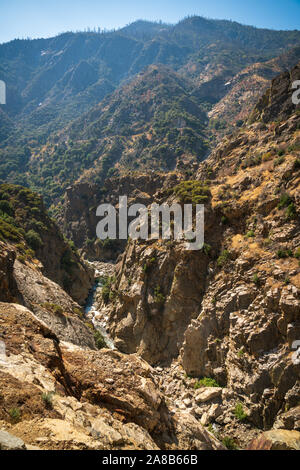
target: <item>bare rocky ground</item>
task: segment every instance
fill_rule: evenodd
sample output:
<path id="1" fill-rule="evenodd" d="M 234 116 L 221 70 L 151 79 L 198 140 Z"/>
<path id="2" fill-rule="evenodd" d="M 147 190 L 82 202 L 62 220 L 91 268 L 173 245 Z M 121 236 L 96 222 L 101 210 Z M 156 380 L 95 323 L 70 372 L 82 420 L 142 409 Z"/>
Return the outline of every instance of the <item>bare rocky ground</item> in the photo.
<path id="1" fill-rule="evenodd" d="M 183 448 L 200 449 L 222 449 L 223 447 L 213 435 L 204 429 L 190 413 L 181 411 L 174 412 L 169 409 L 160 390 L 152 367 L 136 355 L 127 355 L 107 349 L 96 351 L 80 347 L 68 342 L 60 341 L 50 328 L 25 307 L 15 304 L 1 303 L 1 339 L 5 346 L 5 355 L 2 350 L 0 366 L 0 381 L 1 386 L 0 411 L 1 428 L 14 436 L 21 438 L 27 446 L 36 446 L 42 449 L 169 449 Z"/>

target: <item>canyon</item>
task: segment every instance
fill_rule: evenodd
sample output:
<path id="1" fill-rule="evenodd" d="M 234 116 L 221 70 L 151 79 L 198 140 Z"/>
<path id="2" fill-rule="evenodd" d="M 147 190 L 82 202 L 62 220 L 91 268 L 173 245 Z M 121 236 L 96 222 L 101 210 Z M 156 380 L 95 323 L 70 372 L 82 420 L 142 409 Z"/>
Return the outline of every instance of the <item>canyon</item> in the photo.
<path id="1" fill-rule="evenodd" d="M 34 101 L 44 99 L 51 107 L 80 100 L 80 114 L 62 125 L 49 121 L 52 131 L 46 138 L 29 135 L 19 163 L 17 150 L 12 145 L 17 129 L 0 143 L 3 165 L 0 173 L 0 449 L 83 450 L 261 450 L 300 450 L 300 362 L 296 353 L 300 337 L 300 107 L 293 102 L 294 83 L 300 80 L 299 48 L 288 36 L 298 39 L 298 32 L 264 32 L 273 38 L 260 61 L 243 39 L 249 32 L 240 25 L 215 23 L 193 18 L 174 27 L 149 25 L 147 40 L 139 38 L 141 23 L 122 33 L 130 59 L 130 72 L 111 63 L 91 102 L 73 92 L 84 75 L 89 98 L 96 82 L 95 64 L 67 62 L 76 37 L 57 37 L 55 41 L 43 40 L 46 54 L 37 60 L 39 73 L 25 89 L 17 127 L 21 125 L 29 109 L 33 120 L 36 112 Z M 144 239 L 101 240 L 96 237 L 97 207 L 104 203 L 113 205 L 119 218 L 119 195 L 127 195 L 128 205 L 142 204 L 149 208 L 153 204 L 204 204 L 204 245 L 200 250 L 188 251 L 184 240 Z M 41 87 L 42 77 L 52 80 L 43 61 L 68 40 L 63 62 L 54 55 L 49 63 L 60 76 L 59 89 L 64 95 L 61 102 Z M 78 45 L 84 37 L 90 49 L 100 39 L 103 57 L 105 47 L 118 47 L 120 39 L 112 34 L 102 36 L 77 36 Z M 234 29 L 237 35 L 231 46 L 243 48 L 248 57 L 226 65 L 230 45 L 224 45 Z M 172 65 L 169 52 L 171 38 L 177 63 Z M 216 37 L 227 54 L 216 55 Z M 202 50 L 204 38 L 210 47 L 207 58 Z M 164 61 L 149 60 L 153 49 Z M 254 41 L 261 41 L 262 29 L 251 36 Z M 4 45 L 5 57 L 9 63 L 9 47 Z M 132 42 L 139 54 L 133 61 Z M 285 37 L 287 51 L 278 44 Z M 86 55 L 86 43 L 78 53 Z M 201 49 L 195 58 L 197 44 Z"/>

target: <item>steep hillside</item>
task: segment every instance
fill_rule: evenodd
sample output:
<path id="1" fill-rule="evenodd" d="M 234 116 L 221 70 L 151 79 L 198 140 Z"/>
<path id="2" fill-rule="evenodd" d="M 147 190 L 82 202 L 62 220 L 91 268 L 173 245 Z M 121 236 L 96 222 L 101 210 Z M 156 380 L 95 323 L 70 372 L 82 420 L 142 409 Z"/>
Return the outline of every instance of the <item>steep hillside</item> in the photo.
<path id="1" fill-rule="evenodd" d="M 232 131 L 237 127 L 241 127 L 247 119 L 249 114 L 249 110 L 255 105 L 259 97 L 264 94 L 270 84 L 270 80 L 280 73 L 288 70 L 294 66 L 300 60 L 300 48 L 296 47 L 284 54 L 267 62 L 256 63 L 239 72 L 238 74 L 226 83 L 227 91 L 224 97 L 214 105 L 208 113 L 210 120 L 210 128 L 213 134 L 219 139 L 226 133 Z"/>
<path id="2" fill-rule="evenodd" d="M 299 337 L 300 286 L 299 282 L 300 214 L 299 190 L 300 180 L 299 144 L 300 134 L 299 108 L 292 104 L 292 82 L 300 78 L 300 65 L 277 77 L 253 111 L 250 124 L 222 142 L 206 161 L 200 164 L 196 181 L 176 183 L 166 191 L 159 191 L 153 196 L 156 201 L 191 201 L 205 183 L 210 192 L 205 203 L 205 245 L 201 252 L 187 252 L 181 242 L 129 242 L 122 259 L 117 265 L 116 278 L 107 284 L 99 310 L 104 317 L 108 316 L 109 331 L 119 349 L 128 353 L 136 352 L 152 364 L 161 366 L 163 372 L 162 386 L 175 407 L 191 409 L 204 424 L 212 426 L 219 436 L 231 435 L 238 445 L 245 446 L 256 434 L 258 429 L 283 428 L 299 430 L 299 364 L 293 360 L 294 343 Z M 224 387 L 205 391 L 204 384 Z M 182 367 L 190 378 L 183 379 Z M 170 365 L 175 359 L 175 371 Z"/>
<path id="3" fill-rule="evenodd" d="M 162 66 L 152 66 L 104 100 L 91 111 L 79 118 L 66 128 L 48 140 L 47 144 L 34 153 L 27 159 L 26 170 L 23 175 L 35 189 L 43 193 L 48 204 L 59 199 L 67 187 L 78 180 L 102 184 L 105 177 L 134 170 L 158 170 L 167 171 L 173 169 L 178 165 L 200 161 L 206 155 L 208 144 L 205 133 L 206 115 L 196 98 L 190 96 L 191 83 L 177 75 L 172 70 Z M 20 165 L 24 165 L 24 159 L 20 158 Z"/>
<path id="4" fill-rule="evenodd" d="M 292 104 L 292 83 L 300 78 L 300 64 L 290 68 L 299 58 L 300 31 L 266 31 L 232 22 L 190 17 L 174 25 L 139 21 L 111 33 L 68 33 L 46 40 L 14 41 L 0 46 L 0 78 L 7 80 L 9 105 L 0 109 L 0 345 L 0 448 L 113 450 L 145 449 L 150 450 L 300 449 L 300 366 L 298 345 L 300 338 L 300 106 Z M 185 240 L 96 240 L 96 207 L 106 201 L 118 207 L 118 196 L 127 194 L 129 203 L 205 204 L 205 243 L 201 250 L 187 251 Z M 28 185 L 43 196 L 57 222 L 50 218 L 39 195 L 24 186 Z"/>
<path id="5" fill-rule="evenodd" d="M 65 287 L 77 296 L 87 288 L 85 281 L 91 281 L 89 274 L 76 253 L 63 239 L 52 220 L 47 216 L 40 197 L 22 187 L 5 184 L 0 186 L 0 403 L 0 450 L 100 450 L 165 449 L 224 450 L 224 446 L 189 413 L 171 410 L 160 391 L 158 377 L 152 367 L 136 355 L 125 355 L 111 349 L 104 349 L 106 345 L 101 335 L 87 318 L 78 304 L 57 284 L 51 280 L 51 275 L 60 280 L 62 273 L 73 283 Z"/>
<path id="6" fill-rule="evenodd" d="M 46 277 L 59 284 L 78 302 L 83 303 L 88 295 L 92 280 L 92 275 L 82 263 L 74 247 L 67 242 L 60 233 L 54 221 L 49 218 L 40 197 L 29 190 L 20 186 L 4 184 L 0 186 L 0 240 L 13 246 L 17 258 L 25 267 L 29 265 L 41 271 Z"/>
<path id="7" fill-rule="evenodd" d="M 50 134 L 59 130 L 95 106 L 114 90 L 153 64 L 165 64 L 186 79 L 192 80 L 194 87 L 193 96 L 205 103 L 208 108 L 219 101 L 227 92 L 226 85 L 234 76 L 246 67 L 258 61 L 265 61 L 282 53 L 300 43 L 300 33 L 296 31 L 279 31 L 263 30 L 227 21 L 208 20 L 200 17 L 192 17 L 184 20 L 175 25 L 168 25 L 140 21 L 114 32 L 104 33 L 66 33 L 54 38 L 33 40 L 16 40 L 0 46 L 0 78 L 7 83 L 7 106 L 1 106 L 0 127 L 0 180 L 28 185 L 37 190 L 40 178 L 24 176 L 30 154 L 36 154 L 46 142 Z M 125 118 L 120 127 L 126 128 L 128 124 Z M 123 142 L 117 142 L 118 149 Z"/>
<path id="8" fill-rule="evenodd" d="M 172 413 L 166 405 L 164 395 L 160 393 L 157 379 L 153 370 L 146 362 L 134 355 L 129 356 L 108 349 L 97 351 L 81 348 L 69 342 L 61 342 L 52 330 L 34 316 L 30 310 L 15 304 L 0 303 L 1 321 L 0 331 L 5 341 L 7 355 L 0 363 L 0 425 L 2 430 L 0 434 L 1 446 L 6 444 L 10 437 L 10 450 L 17 447 L 11 436 L 19 437 L 19 448 L 46 450 L 173 450 L 181 449 L 204 450 L 223 450 L 224 446 L 189 413 L 183 412 Z"/>

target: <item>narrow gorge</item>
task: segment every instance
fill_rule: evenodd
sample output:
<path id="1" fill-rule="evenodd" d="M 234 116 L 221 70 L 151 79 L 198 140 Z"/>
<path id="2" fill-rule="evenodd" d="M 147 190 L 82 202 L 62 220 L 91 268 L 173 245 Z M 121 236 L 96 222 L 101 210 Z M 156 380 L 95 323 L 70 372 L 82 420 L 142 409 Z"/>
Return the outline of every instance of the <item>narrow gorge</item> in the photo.
<path id="1" fill-rule="evenodd" d="M 104 32 L 65 33 L 54 38 L 14 41 L 0 45 L 1 70 L 16 98 L 0 111 L 0 450 L 151 450 L 155 451 L 300 450 L 300 103 L 294 103 L 295 83 L 300 83 L 300 32 L 259 29 L 237 23 L 191 16 L 174 25 L 138 21 L 116 31 Z M 204 205 L 204 243 L 200 250 L 188 250 L 185 238 L 175 239 L 174 217 L 169 220 L 171 236 L 143 239 L 108 237 L 102 240 L 96 234 L 98 205 L 113 205 L 119 222 L 120 212 L 119 197 L 126 195 L 129 206 L 144 205 L 149 216 L 152 203 L 176 207 Z M 24 84 L 15 79 L 22 69 L 29 70 Z M 17 84 L 12 88 L 11 76 Z"/>

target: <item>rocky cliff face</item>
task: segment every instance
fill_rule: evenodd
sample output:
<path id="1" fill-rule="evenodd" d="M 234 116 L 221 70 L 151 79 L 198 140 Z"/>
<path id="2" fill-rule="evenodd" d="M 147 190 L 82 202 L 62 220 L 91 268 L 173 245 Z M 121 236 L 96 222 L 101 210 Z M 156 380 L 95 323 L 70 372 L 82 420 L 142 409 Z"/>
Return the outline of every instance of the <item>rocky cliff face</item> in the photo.
<path id="1" fill-rule="evenodd" d="M 87 449 L 91 450 L 112 449 L 194 449 L 203 450 L 224 449 L 223 445 L 189 413 L 170 409 L 160 388 L 157 375 L 150 365 L 136 355 L 124 355 L 120 352 L 107 349 L 97 350 L 99 334 L 84 316 L 80 307 L 49 275 L 60 279 L 60 272 L 66 270 L 79 257 L 76 252 L 55 270 L 60 248 L 70 249 L 45 214 L 31 208 L 30 214 L 40 215 L 39 220 L 35 219 L 34 227 L 38 230 L 43 223 L 43 231 L 29 231 L 34 222 L 30 218 L 24 223 L 24 213 L 27 209 L 16 203 L 22 190 L 28 205 L 34 195 L 18 187 L 1 186 L 1 216 L 0 233 L 5 242 L 0 241 L 0 387 L 0 449 Z M 15 224 L 8 212 L 16 214 Z M 46 258 L 46 247 L 53 250 Z M 36 200 L 30 203 L 38 209 Z"/>
<path id="2" fill-rule="evenodd" d="M 46 212 L 41 198 L 27 189 L 14 185 L 2 184 L 0 188 L 0 239 L 7 242 L 15 248 L 15 255 L 25 266 L 29 263 L 33 262 L 43 275 L 57 283 L 73 297 L 79 303 L 84 303 L 93 282 L 93 274 L 81 260 L 73 245 L 69 244 L 60 233 L 56 224 Z"/>
<path id="3" fill-rule="evenodd" d="M 103 247 L 99 240 L 96 239 L 96 226 L 100 218 L 96 217 L 96 209 L 100 204 L 109 203 L 118 209 L 119 201 L 119 196 L 128 196 L 128 205 L 136 203 L 149 204 L 158 190 L 175 183 L 181 177 L 175 172 L 168 174 L 154 172 L 150 175 L 141 173 L 131 173 L 121 176 L 107 178 L 103 187 L 89 182 L 82 182 L 68 188 L 66 192 L 63 208 L 62 215 L 58 221 L 62 230 L 78 247 L 82 248 L 88 259 L 104 259 L 108 260 L 112 259 L 116 259 L 117 255 L 125 249 L 126 241 L 111 241 L 111 246 L 107 245 Z"/>
<path id="4" fill-rule="evenodd" d="M 164 176 L 159 173 L 127 175 L 107 180 L 105 189 L 98 189 L 84 182 L 68 190 L 65 207 L 66 215 L 65 228 L 88 256 L 98 248 L 95 240 L 85 246 L 84 239 L 94 233 L 96 222 L 93 210 L 102 201 L 116 203 L 119 195 L 129 194 L 129 202 L 205 203 L 205 244 L 200 251 L 186 251 L 183 242 L 167 241 L 128 242 L 115 267 L 115 274 L 106 279 L 98 307 L 118 350 L 96 349 L 93 332 L 78 310 L 79 306 L 60 286 L 62 273 L 68 273 L 68 279 L 85 268 L 74 249 L 61 238 L 53 238 L 55 227 L 48 219 L 29 219 L 26 205 L 16 205 L 20 198 L 40 210 L 36 202 L 18 188 L 1 188 L 1 213 L 0 300 L 1 321 L 0 326 L 0 426 L 29 446 L 50 449 L 223 449 L 222 441 L 228 447 L 280 449 L 300 448 L 299 424 L 300 366 L 296 350 L 300 336 L 300 225 L 299 172 L 300 124 L 299 109 L 291 104 L 292 81 L 300 78 L 300 69 L 298 65 L 290 73 L 277 77 L 253 111 L 249 124 L 223 140 L 188 181 L 179 169 Z M 17 225 L 12 225 L 12 213 L 16 216 Z M 261 430 L 268 431 L 258 438 Z"/>
<path id="5" fill-rule="evenodd" d="M 274 80 L 270 89 L 257 105 L 252 115 L 252 123 L 223 141 L 205 162 L 200 164 L 197 179 L 209 185 L 211 198 L 206 204 L 206 218 L 205 245 L 202 253 L 185 252 L 179 243 L 171 242 L 130 242 L 117 268 L 109 300 L 103 299 L 101 307 L 108 316 L 109 330 L 121 350 L 128 353 L 136 352 L 152 364 L 167 367 L 176 359 L 190 377 L 209 377 L 224 388 L 222 394 L 213 394 L 202 400 L 192 388 L 195 378 L 179 388 L 169 374 L 170 385 L 182 408 L 191 408 L 208 424 L 213 422 L 220 433 L 229 432 L 241 442 L 243 434 L 255 428 L 270 429 L 275 423 L 289 423 L 290 429 L 298 429 L 296 409 L 299 403 L 299 363 L 294 360 L 295 344 L 300 335 L 299 264 L 300 229 L 299 170 L 299 111 L 291 101 L 291 82 L 299 78 L 299 65 L 288 74 L 284 74 Z M 186 405 L 180 400 L 184 389 L 188 395 Z M 161 201 L 161 194 L 157 193 L 153 199 Z M 166 200 L 177 200 L 173 196 L 165 195 Z M 177 194 L 171 187 L 168 194 Z M 286 417 L 289 409 L 293 418 Z"/>
<path id="6" fill-rule="evenodd" d="M 210 127 L 213 135 L 219 140 L 226 134 L 247 122 L 249 116 L 249 112 L 269 87 L 271 80 L 283 72 L 287 72 L 299 61 L 300 53 L 300 48 L 296 47 L 279 56 L 266 62 L 258 62 L 247 67 L 237 73 L 234 77 L 228 76 L 224 87 L 225 89 L 221 99 L 216 103 L 208 113 L 210 120 Z"/>
<path id="7" fill-rule="evenodd" d="M 170 413 L 160 392 L 152 369 L 148 364 L 135 355 L 125 356 L 118 352 L 109 350 L 95 351 L 83 349 L 68 342 L 61 342 L 52 330 L 27 309 L 19 305 L 0 303 L 1 322 L 5 327 L 0 326 L 1 339 L 5 346 L 6 356 L 1 355 L 0 370 L 0 419 L 1 427 L 12 435 L 22 439 L 30 450 L 33 446 L 42 449 L 87 449 L 91 450 L 112 449 L 196 449 L 203 450 L 224 448 L 213 435 L 207 431 L 188 413 Z"/>
<path id="8" fill-rule="evenodd" d="M 16 256 L 16 254 L 12 247 L 10 247 L 0 241 L 0 300 L 4 302 L 9 302 L 16 301 L 19 296 L 19 293 L 17 287 L 16 282 L 13 275 L 13 267 Z"/>

